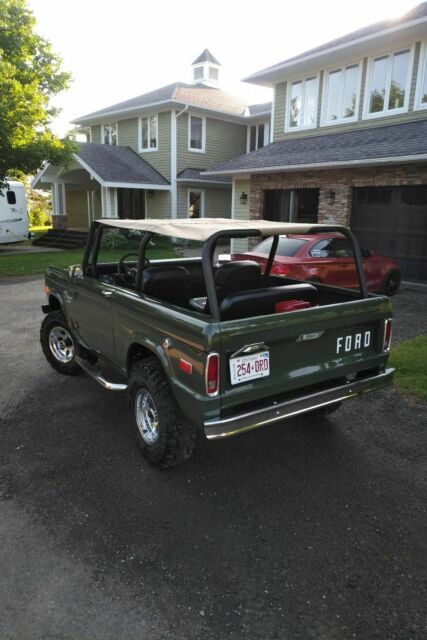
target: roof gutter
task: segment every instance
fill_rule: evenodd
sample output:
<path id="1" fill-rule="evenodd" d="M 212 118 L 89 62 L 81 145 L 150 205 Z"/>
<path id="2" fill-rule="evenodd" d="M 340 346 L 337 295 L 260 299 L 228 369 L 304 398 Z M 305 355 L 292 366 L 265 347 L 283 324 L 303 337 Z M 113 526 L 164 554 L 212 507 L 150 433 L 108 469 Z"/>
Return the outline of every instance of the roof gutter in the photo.
<path id="1" fill-rule="evenodd" d="M 301 171 L 312 169 L 343 168 L 348 168 L 360 166 L 370 166 L 390 164 L 409 163 L 421 161 L 427 161 L 427 154 L 421 154 L 417 155 L 380 158 L 361 160 L 337 161 L 318 163 L 312 163 L 288 165 L 276 165 L 260 168 L 254 168 L 248 167 L 243 169 L 239 169 L 209 170 L 202 172 L 207 175 L 227 175 L 250 174 L 257 174 L 274 172 Z"/>

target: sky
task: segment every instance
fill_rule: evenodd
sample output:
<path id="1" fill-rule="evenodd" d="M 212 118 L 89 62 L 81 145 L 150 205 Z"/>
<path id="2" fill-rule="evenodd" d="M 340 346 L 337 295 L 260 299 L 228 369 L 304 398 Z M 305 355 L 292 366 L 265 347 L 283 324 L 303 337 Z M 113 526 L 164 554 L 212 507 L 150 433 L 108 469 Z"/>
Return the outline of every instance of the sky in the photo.
<path id="1" fill-rule="evenodd" d="M 63 110 L 51 126 L 56 134 L 63 135 L 73 126 L 69 123 L 75 118 L 176 81 L 191 81 L 191 63 L 207 47 L 221 64 L 221 86 L 252 104 L 271 100 L 271 90 L 240 82 L 243 77 L 335 38 L 377 21 L 402 15 L 418 4 L 417 0 L 361 0 L 350 2 L 324 0 L 292 2 L 265 0 L 259 3 L 237 0 L 217 0 L 212 5 L 193 0 L 166 0 L 149 3 L 143 0 L 122 0 L 113 4 L 98 0 L 28 0 L 28 5 L 37 20 L 36 31 L 52 43 L 54 52 L 62 57 L 64 70 L 71 72 L 74 81 L 67 91 L 55 97 L 53 104 Z"/>

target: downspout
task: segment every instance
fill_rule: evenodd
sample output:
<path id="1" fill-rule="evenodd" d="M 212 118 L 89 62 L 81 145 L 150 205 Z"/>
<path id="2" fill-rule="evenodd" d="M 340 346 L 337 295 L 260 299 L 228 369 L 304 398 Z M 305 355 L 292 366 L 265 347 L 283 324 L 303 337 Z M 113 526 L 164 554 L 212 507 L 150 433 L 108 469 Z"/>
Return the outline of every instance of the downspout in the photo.
<path id="1" fill-rule="evenodd" d="M 177 217 L 177 184 L 176 180 L 177 174 L 177 120 L 182 114 L 188 110 L 189 106 L 188 103 L 182 110 L 177 113 L 174 109 L 171 113 L 171 188 L 171 217 L 175 220 Z"/>

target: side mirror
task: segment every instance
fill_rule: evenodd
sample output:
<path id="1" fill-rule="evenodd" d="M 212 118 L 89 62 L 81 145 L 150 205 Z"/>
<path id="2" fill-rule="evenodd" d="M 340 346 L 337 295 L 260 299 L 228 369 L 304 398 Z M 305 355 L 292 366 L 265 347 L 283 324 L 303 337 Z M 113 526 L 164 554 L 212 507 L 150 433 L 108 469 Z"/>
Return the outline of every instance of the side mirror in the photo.
<path id="1" fill-rule="evenodd" d="M 69 277 L 72 279 L 82 276 L 82 270 L 81 265 L 71 265 L 68 269 Z"/>

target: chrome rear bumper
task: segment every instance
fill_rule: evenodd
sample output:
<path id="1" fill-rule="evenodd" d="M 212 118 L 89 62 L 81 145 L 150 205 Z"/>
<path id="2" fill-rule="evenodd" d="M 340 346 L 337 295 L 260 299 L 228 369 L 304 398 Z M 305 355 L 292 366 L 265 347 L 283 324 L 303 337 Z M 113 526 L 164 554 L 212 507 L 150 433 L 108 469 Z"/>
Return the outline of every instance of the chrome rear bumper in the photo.
<path id="1" fill-rule="evenodd" d="M 358 395 L 376 390 L 389 385 L 392 381 L 394 369 L 389 367 L 383 373 L 351 382 L 341 386 L 337 386 L 280 403 L 276 403 L 264 408 L 247 413 L 238 414 L 222 419 L 211 420 L 204 422 L 204 429 L 207 439 L 213 439 L 231 436 L 281 420 L 349 399 Z"/>

